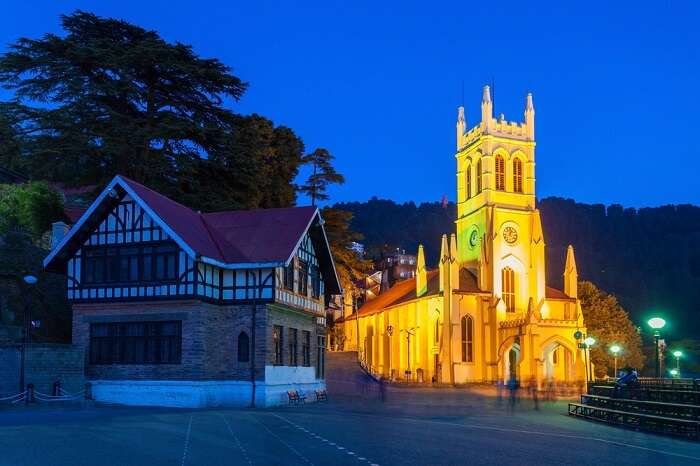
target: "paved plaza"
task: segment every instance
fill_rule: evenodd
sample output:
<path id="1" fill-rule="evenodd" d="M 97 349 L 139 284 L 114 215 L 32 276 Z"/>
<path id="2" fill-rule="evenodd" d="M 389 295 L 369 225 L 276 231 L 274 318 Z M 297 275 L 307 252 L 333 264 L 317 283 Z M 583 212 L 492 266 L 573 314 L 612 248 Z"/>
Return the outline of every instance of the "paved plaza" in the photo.
<path id="1" fill-rule="evenodd" d="M 615 428 L 567 417 L 565 401 L 542 404 L 536 412 L 530 400 L 522 400 L 512 411 L 505 402 L 498 404 L 495 398 L 474 396 L 456 406 L 449 397 L 428 397 L 429 402 L 415 401 L 421 398 L 405 395 L 386 402 L 344 399 L 320 404 L 259 410 L 212 409 L 208 410 L 184 410 L 106 406 L 3 408 L 0 412 L 0 465 L 7 465 L 230 465 L 409 465 L 473 464 L 521 465 L 525 464 L 554 465 L 572 464 L 581 465 L 671 465 L 700 464 L 700 444 L 693 442 Z"/>

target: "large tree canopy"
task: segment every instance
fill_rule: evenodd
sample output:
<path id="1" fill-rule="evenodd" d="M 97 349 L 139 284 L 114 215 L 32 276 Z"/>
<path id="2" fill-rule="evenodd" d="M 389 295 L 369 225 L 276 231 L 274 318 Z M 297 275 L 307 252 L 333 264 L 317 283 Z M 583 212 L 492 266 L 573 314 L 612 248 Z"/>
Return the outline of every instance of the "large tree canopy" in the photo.
<path id="1" fill-rule="evenodd" d="M 14 92 L 13 101 L 0 104 L 0 134 L 15 132 L 22 145 L 22 157 L 18 158 L 15 151 L 0 151 L 0 164 L 28 172 L 33 178 L 64 182 L 70 185 L 103 184 L 118 172 L 144 183 L 196 208 L 224 208 L 289 206 L 295 203 L 293 184 L 304 150 L 302 141 L 288 128 L 278 127 L 262 116 L 239 116 L 224 106 L 225 100 L 239 100 L 248 86 L 219 60 L 200 58 L 189 45 L 165 42 L 158 34 L 120 20 L 99 17 L 90 13 L 79 11 L 61 18 L 65 36 L 47 34 L 39 39 L 19 38 L 0 59 L 0 85 Z"/>
<path id="2" fill-rule="evenodd" d="M 618 369 L 628 365 L 641 371 L 644 361 L 641 338 L 634 324 L 630 321 L 628 313 L 624 310 L 615 297 L 597 288 L 593 283 L 584 281 L 579 284 L 578 293 L 588 334 L 595 338 L 596 342 L 591 351 L 591 359 L 595 366 L 595 373 L 599 378 L 608 375 L 613 375 L 614 358 L 609 349 L 614 344 L 621 346 L 622 350 L 618 358 Z"/>

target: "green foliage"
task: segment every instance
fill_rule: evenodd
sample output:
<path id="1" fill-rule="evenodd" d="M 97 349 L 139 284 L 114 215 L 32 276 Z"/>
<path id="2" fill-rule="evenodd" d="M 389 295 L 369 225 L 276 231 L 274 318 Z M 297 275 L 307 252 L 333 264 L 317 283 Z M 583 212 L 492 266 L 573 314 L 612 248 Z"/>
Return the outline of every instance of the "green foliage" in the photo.
<path id="1" fill-rule="evenodd" d="M 22 185 L 0 185 L 0 235 L 19 227 L 29 233 L 34 240 L 38 240 L 45 232 L 50 230 L 53 222 L 65 219 L 61 195 L 49 187 L 46 182 L 33 182 Z"/>
<path id="2" fill-rule="evenodd" d="M 257 115 L 241 116 L 222 106 L 226 99 L 239 100 L 248 86 L 217 59 L 200 58 L 188 45 L 166 42 L 155 32 L 118 20 L 78 11 L 61 19 L 66 35 L 45 34 L 41 39 L 19 38 L 0 59 L 0 85 L 14 92 L 14 100 L 0 104 L 0 135 L 12 129 L 21 146 L 23 157 L 18 159 L 16 149 L 0 152 L 0 163 L 31 174 L 33 178 L 64 182 L 68 185 L 103 185 L 116 174 L 123 174 L 195 208 L 213 210 L 252 207 L 258 208 L 289 206 L 295 204 L 296 194 L 293 184 L 304 152 L 303 142 L 287 127 L 275 127 L 270 120 Z"/>
<path id="3" fill-rule="evenodd" d="M 595 368 L 596 376 L 612 375 L 614 368 L 614 359 L 608 348 L 617 343 L 623 349 L 618 357 L 618 368 L 630 366 L 641 370 L 644 364 L 644 356 L 642 352 L 642 341 L 636 327 L 631 321 L 628 314 L 622 307 L 614 296 L 606 293 L 598 288 L 591 282 L 584 281 L 579 284 L 578 293 L 588 334 L 597 340 L 591 351 L 591 358 Z"/>
<path id="4" fill-rule="evenodd" d="M 327 149 L 319 148 L 311 153 L 306 155 L 302 159 L 302 163 L 312 165 L 312 173 L 307 180 L 305 184 L 299 187 L 299 191 L 302 192 L 311 198 L 312 205 L 316 205 L 316 200 L 328 200 L 329 197 L 326 192 L 329 184 L 343 184 L 345 181 L 343 175 L 339 174 L 332 165 L 333 157 Z"/>
<path id="5" fill-rule="evenodd" d="M 322 212 L 322 216 L 324 220 L 324 226 L 335 262 L 341 285 L 345 289 L 351 288 L 355 282 L 362 278 L 371 268 L 371 261 L 366 260 L 359 256 L 357 252 L 352 249 L 353 242 L 358 242 L 362 240 L 362 235 L 350 229 L 350 225 L 352 218 L 352 214 L 348 212 L 336 209 L 325 207 Z"/>

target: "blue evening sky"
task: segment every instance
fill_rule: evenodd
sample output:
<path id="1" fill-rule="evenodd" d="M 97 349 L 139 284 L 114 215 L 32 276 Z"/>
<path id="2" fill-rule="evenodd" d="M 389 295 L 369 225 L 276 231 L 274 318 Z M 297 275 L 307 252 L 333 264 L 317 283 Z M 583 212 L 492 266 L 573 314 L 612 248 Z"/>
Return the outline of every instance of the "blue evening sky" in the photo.
<path id="1" fill-rule="evenodd" d="M 455 197 L 454 151 L 456 107 L 461 103 L 463 82 L 468 125 L 478 122 L 482 85 L 496 80 L 496 113 L 504 112 L 508 120 L 521 120 L 526 92 L 534 92 L 537 136 L 537 196 L 557 195 L 584 202 L 617 203 L 635 207 L 677 203 L 700 203 L 700 140 L 698 136 L 700 100 L 700 9 L 696 1 L 619 2 L 579 2 L 580 6 L 567 6 L 568 2 L 419 2 L 238 2 L 229 0 L 167 1 L 64 1 L 34 0 L 5 2 L 0 20 L 0 51 L 21 35 L 35 38 L 46 32 L 60 32 L 59 15 L 80 8 L 101 15 L 118 17 L 160 32 L 165 39 L 192 44 L 199 55 L 220 58 L 251 86 L 235 110 L 244 113 L 257 112 L 294 129 L 310 149 L 326 146 L 337 158 L 337 168 L 346 176 L 347 184 L 331 189 L 332 201 L 365 200 L 373 196 L 403 201 L 424 201 Z"/>

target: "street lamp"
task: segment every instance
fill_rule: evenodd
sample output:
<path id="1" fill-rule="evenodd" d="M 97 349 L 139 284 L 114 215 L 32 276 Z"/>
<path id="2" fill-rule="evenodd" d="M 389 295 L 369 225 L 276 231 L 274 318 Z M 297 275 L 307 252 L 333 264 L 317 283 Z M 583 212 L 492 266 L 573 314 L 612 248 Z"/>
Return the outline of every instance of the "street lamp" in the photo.
<path id="1" fill-rule="evenodd" d="M 648 324 L 654 331 L 655 352 L 656 356 L 656 361 L 655 370 L 656 378 L 660 378 L 660 361 L 659 348 L 660 330 L 666 325 L 666 321 L 662 318 L 658 317 L 655 317 L 648 320 Z"/>
<path id="2" fill-rule="evenodd" d="M 22 345 L 19 383 L 20 385 L 20 392 L 25 391 L 25 364 L 27 348 L 31 341 L 31 307 L 29 303 L 28 293 L 23 293 L 25 307 L 24 312 L 24 330 L 22 338 Z M 36 284 L 38 280 L 34 275 L 26 275 L 22 278 L 23 283 L 30 287 Z"/>
<path id="3" fill-rule="evenodd" d="M 615 344 L 610 347 L 610 351 L 613 353 L 614 357 L 614 377 L 617 378 L 617 360 L 618 354 L 621 350 L 620 346 L 616 344 Z"/>
<path id="4" fill-rule="evenodd" d="M 676 367 L 675 369 L 678 374 L 680 374 L 680 372 L 679 361 L 683 354 L 682 351 L 678 350 L 673 351 L 673 355 L 676 359 Z"/>
<path id="5" fill-rule="evenodd" d="M 590 354 L 590 348 L 596 343 L 596 339 L 595 338 L 591 336 L 587 336 L 584 340 L 584 344 L 586 348 L 588 355 L 588 371 L 590 379 L 590 381 L 595 381 L 595 379 L 594 375 L 592 371 L 592 362 Z"/>
<path id="6" fill-rule="evenodd" d="M 680 372 L 676 369 L 672 369 L 671 368 L 670 373 L 673 377 L 678 377 L 679 373 Z"/>

